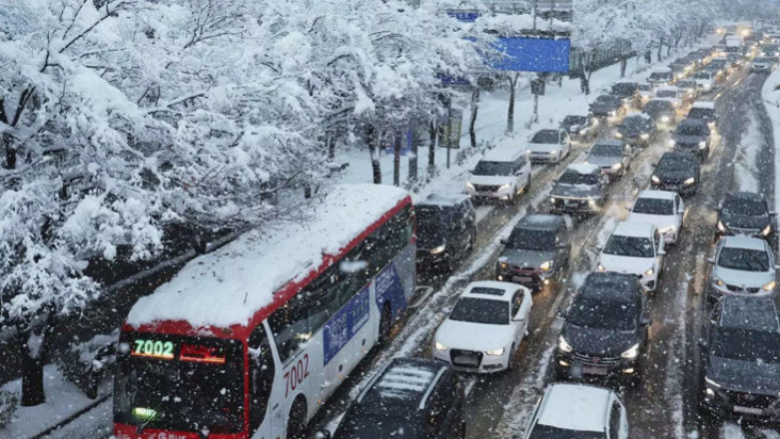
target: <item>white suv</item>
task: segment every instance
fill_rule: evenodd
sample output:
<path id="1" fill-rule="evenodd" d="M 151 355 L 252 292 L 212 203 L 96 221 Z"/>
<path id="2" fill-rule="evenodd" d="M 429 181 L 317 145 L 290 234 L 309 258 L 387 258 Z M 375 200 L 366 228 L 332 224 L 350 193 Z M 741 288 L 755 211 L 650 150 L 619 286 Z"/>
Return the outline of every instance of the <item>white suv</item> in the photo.
<path id="1" fill-rule="evenodd" d="M 768 243 L 763 239 L 741 236 L 726 236 L 718 242 L 715 252 L 715 257 L 708 260 L 713 266 L 710 278 L 710 298 L 718 298 L 724 295 L 766 295 L 774 293 L 776 288 L 776 263 L 773 251 Z"/>
<path id="2" fill-rule="evenodd" d="M 477 165 L 471 172 L 471 176 L 466 185 L 467 195 L 474 199 L 496 199 L 511 202 L 516 201 L 522 193 L 530 187 L 532 167 L 523 152 L 493 151 L 483 159 L 479 161 Z"/>
<path id="3" fill-rule="evenodd" d="M 685 216 L 687 212 L 682 199 L 676 192 L 651 190 L 646 190 L 641 192 L 634 203 L 627 221 L 636 222 L 643 222 L 653 224 L 664 236 L 665 243 L 670 245 L 677 243 L 682 229 Z"/>
<path id="4" fill-rule="evenodd" d="M 610 389 L 590 385 L 569 383 L 556 383 L 547 387 L 537 406 L 532 419 L 523 437 L 525 439 L 550 438 L 569 438 L 628 439 L 629 425 L 626 409 L 616 393 Z"/>
<path id="5" fill-rule="evenodd" d="M 603 248 L 599 257 L 598 272 L 612 272 L 637 275 L 646 291 L 655 291 L 658 286 L 658 278 L 664 264 L 665 254 L 665 244 L 663 236 L 654 225 L 642 222 L 626 221 L 618 225 Z"/>
<path id="6" fill-rule="evenodd" d="M 571 146 L 571 142 L 568 134 L 565 130 L 557 129 L 543 129 L 536 132 L 529 140 L 527 151 L 528 158 L 533 162 L 538 163 L 558 163 L 570 154 Z"/>

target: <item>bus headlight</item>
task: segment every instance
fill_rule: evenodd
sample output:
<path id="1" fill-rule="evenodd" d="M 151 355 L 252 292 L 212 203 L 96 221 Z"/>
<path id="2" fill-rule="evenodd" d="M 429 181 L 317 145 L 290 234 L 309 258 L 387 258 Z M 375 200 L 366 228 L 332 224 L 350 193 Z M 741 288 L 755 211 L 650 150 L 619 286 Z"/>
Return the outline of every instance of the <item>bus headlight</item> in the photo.
<path id="1" fill-rule="evenodd" d="M 689 186 L 689 185 L 693 185 L 695 183 L 695 179 L 696 178 L 692 177 L 688 179 L 687 178 L 684 182 L 684 185 Z"/>
<path id="2" fill-rule="evenodd" d="M 440 254 L 444 252 L 446 248 L 446 244 L 442 244 L 442 245 L 436 247 L 430 250 L 430 253 L 434 255 Z"/>
<path id="3" fill-rule="evenodd" d="M 768 225 L 761 233 L 761 235 L 765 237 L 769 235 L 770 234 L 772 230 L 771 225 Z"/>
<path id="4" fill-rule="evenodd" d="M 558 343 L 558 349 L 563 352 L 570 353 L 573 349 L 571 345 L 569 345 L 565 338 L 563 336 L 559 336 Z"/>
<path id="5" fill-rule="evenodd" d="M 547 272 L 545 271 L 549 271 L 552 269 L 554 261 L 547 261 L 543 263 L 542 263 L 540 267 L 541 270 Z"/>
<path id="6" fill-rule="evenodd" d="M 774 290 L 776 286 L 776 282 L 774 281 L 770 281 L 770 282 L 764 285 L 763 288 L 764 291 L 770 292 Z"/>
<path id="7" fill-rule="evenodd" d="M 445 345 L 437 341 L 436 340 L 435 345 L 436 350 L 441 351 L 447 351 L 449 348 Z"/>
<path id="8" fill-rule="evenodd" d="M 627 350 L 621 354 L 621 358 L 630 359 L 636 359 L 639 353 L 639 344 L 637 343 Z"/>
<path id="9" fill-rule="evenodd" d="M 502 347 L 502 348 L 491 350 L 487 350 L 485 353 L 489 356 L 500 356 L 504 354 L 505 350 L 506 349 Z"/>

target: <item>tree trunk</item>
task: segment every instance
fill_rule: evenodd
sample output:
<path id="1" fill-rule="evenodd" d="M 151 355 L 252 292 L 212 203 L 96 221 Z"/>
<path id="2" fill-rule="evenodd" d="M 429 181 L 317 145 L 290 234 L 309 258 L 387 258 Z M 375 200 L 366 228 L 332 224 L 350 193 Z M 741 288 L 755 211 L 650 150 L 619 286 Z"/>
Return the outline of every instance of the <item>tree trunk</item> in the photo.
<path id="1" fill-rule="evenodd" d="M 417 180 L 418 176 L 418 147 L 417 142 L 414 141 L 414 135 L 413 126 L 410 122 L 410 124 L 407 128 L 407 133 L 408 139 L 410 143 L 410 152 L 408 165 L 409 167 L 409 180 L 413 181 Z"/>
<path id="2" fill-rule="evenodd" d="M 645 61 L 649 64 L 653 63 L 652 62 L 652 52 L 649 50 L 645 52 Z"/>
<path id="3" fill-rule="evenodd" d="M 18 339 L 21 344 L 22 362 L 22 392 L 21 405 L 26 407 L 39 405 L 46 402 L 43 367 L 54 335 L 54 316 L 52 312 L 44 312 L 46 313 L 28 326 L 18 328 Z"/>
<path id="4" fill-rule="evenodd" d="M 620 62 L 620 70 L 621 78 L 624 78 L 626 73 L 627 67 L 627 58 L 623 57 L 621 57 Z"/>
<path id="5" fill-rule="evenodd" d="M 664 42 L 664 38 L 662 37 L 659 42 L 658 51 L 657 61 L 659 61 L 659 62 L 663 60 L 663 57 L 662 53 Z"/>
<path id="6" fill-rule="evenodd" d="M 33 358 L 28 354 L 24 354 L 22 361 L 22 394 L 21 405 L 27 407 L 39 405 L 45 403 L 46 399 L 45 395 L 43 375 L 43 361 L 39 358 Z"/>
<path id="7" fill-rule="evenodd" d="M 586 71 L 583 76 L 584 80 L 583 83 L 584 91 L 585 95 L 590 95 L 591 92 L 590 87 L 590 80 L 592 73 L 591 71 Z"/>
<path id="8" fill-rule="evenodd" d="M 509 134 L 513 133 L 514 129 L 514 114 L 515 100 L 516 84 L 519 76 L 516 72 L 513 77 L 508 75 L 508 79 L 510 87 L 510 94 L 508 110 L 507 119 L 507 124 L 506 133 Z"/>
<path id="9" fill-rule="evenodd" d="M 380 142 L 379 136 L 377 135 L 377 131 L 373 124 L 368 124 L 367 131 L 367 143 L 370 155 L 371 161 L 373 180 L 373 184 L 382 184 L 382 177 L 378 150 L 378 146 Z"/>
<path id="10" fill-rule="evenodd" d="M 471 112 L 469 128 L 470 142 L 472 148 L 476 148 L 477 142 L 475 128 L 476 123 L 478 115 L 480 94 L 480 88 L 476 87 L 472 93 L 471 108 Z"/>
<path id="11" fill-rule="evenodd" d="M 401 155 L 402 139 L 402 135 L 400 131 L 393 131 L 394 143 L 393 147 L 394 155 L 393 182 L 394 186 L 400 186 L 400 169 Z"/>
<path id="12" fill-rule="evenodd" d="M 2 140 L 3 148 L 5 151 L 6 156 L 6 160 L 5 167 L 10 170 L 16 169 L 17 153 L 16 147 L 14 143 L 14 138 L 10 132 L 5 132 L 0 140 Z"/>
<path id="13" fill-rule="evenodd" d="M 435 167 L 435 158 L 437 143 L 437 138 L 438 128 L 436 123 L 436 119 L 432 119 L 430 123 L 429 131 L 430 141 L 428 159 L 428 170 L 429 174 L 433 174 Z"/>
<path id="14" fill-rule="evenodd" d="M 328 160 L 333 160 L 335 157 L 335 137 L 332 133 L 328 133 L 326 139 L 328 155 Z"/>

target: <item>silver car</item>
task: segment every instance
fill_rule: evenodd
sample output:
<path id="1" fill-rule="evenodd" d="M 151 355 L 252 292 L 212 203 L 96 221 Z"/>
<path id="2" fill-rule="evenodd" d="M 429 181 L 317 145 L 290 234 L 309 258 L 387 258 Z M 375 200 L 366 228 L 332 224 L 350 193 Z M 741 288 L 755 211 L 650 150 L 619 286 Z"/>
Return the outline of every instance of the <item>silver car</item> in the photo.
<path id="1" fill-rule="evenodd" d="M 715 257 L 709 260 L 713 266 L 710 278 L 710 299 L 716 299 L 724 295 L 767 295 L 776 292 L 776 261 L 772 249 L 766 241 L 761 239 L 743 236 L 727 236 L 720 240 L 715 250 Z"/>

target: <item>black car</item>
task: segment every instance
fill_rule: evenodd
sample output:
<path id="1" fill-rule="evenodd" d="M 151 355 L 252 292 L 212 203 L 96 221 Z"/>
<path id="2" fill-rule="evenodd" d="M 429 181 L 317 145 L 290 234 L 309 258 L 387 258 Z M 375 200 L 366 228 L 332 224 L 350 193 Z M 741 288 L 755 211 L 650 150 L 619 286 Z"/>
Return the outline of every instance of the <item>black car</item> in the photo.
<path id="1" fill-rule="evenodd" d="M 336 439 L 368 439 L 379 438 L 434 439 L 465 438 L 466 425 L 464 418 L 464 409 L 465 397 L 464 387 L 456 373 L 445 363 L 432 360 L 395 358 L 371 381 L 347 411 L 332 437 Z M 330 437 L 329 433 L 322 431 L 321 436 Z"/>
<path id="2" fill-rule="evenodd" d="M 710 320 L 708 340 L 701 342 L 703 365 L 699 403 L 704 415 L 714 414 L 723 417 L 747 420 L 780 421 L 780 332 L 779 317 L 774 299 L 770 297 L 724 296 L 716 305 Z"/>
<path id="3" fill-rule="evenodd" d="M 734 53 L 729 53 L 727 56 L 727 61 L 729 65 L 729 67 L 734 69 L 737 68 L 742 67 L 744 64 L 744 59 L 742 54 Z"/>
<path id="4" fill-rule="evenodd" d="M 687 116 L 688 119 L 699 119 L 705 121 L 711 130 L 717 130 L 717 122 L 718 118 L 716 112 L 714 103 L 710 102 L 694 102 Z"/>
<path id="5" fill-rule="evenodd" d="M 610 91 L 610 95 L 620 98 L 625 105 L 637 106 L 640 100 L 639 89 L 639 84 L 636 82 L 621 81 L 613 84 Z"/>
<path id="6" fill-rule="evenodd" d="M 729 66 L 729 62 L 726 59 L 720 58 L 714 60 L 705 67 L 705 71 L 713 72 L 721 76 L 726 74 Z"/>
<path id="7" fill-rule="evenodd" d="M 627 116 L 619 126 L 615 136 L 619 139 L 631 146 L 649 146 L 655 139 L 657 133 L 656 124 L 652 118 L 646 114 L 638 113 Z"/>
<path id="8" fill-rule="evenodd" d="M 451 196 L 432 194 L 416 205 L 417 235 L 417 263 L 423 268 L 439 267 L 443 266 L 451 269 L 454 263 L 465 258 L 471 252 L 477 237 L 476 214 L 472 203 L 468 197 L 455 195 Z"/>
<path id="9" fill-rule="evenodd" d="M 671 64 L 668 67 L 672 72 L 674 80 L 675 81 L 682 79 L 687 75 L 688 69 L 688 64 L 683 61 L 676 61 Z"/>
<path id="10" fill-rule="evenodd" d="M 706 121 L 699 119 L 684 119 L 678 125 L 670 141 L 670 145 L 676 151 L 689 153 L 697 157 L 702 160 L 709 156 L 711 145 L 711 131 Z"/>
<path id="11" fill-rule="evenodd" d="M 559 378 L 608 377 L 628 378 L 636 382 L 640 379 L 641 358 L 647 353 L 649 327 L 651 323 L 647 301 L 643 288 L 636 276 L 628 274 L 594 272 L 588 275 L 584 283 L 576 293 L 569 308 L 561 313 L 565 320 L 554 357 L 556 374 Z"/>
<path id="12" fill-rule="evenodd" d="M 663 125 L 668 126 L 675 122 L 676 114 L 676 109 L 673 103 L 667 100 L 657 99 L 652 99 L 647 103 L 643 109 L 643 113 L 647 115 L 658 125 Z"/>
<path id="13" fill-rule="evenodd" d="M 775 213 L 769 209 L 766 199 L 761 195 L 755 193 L 741 192 L 727 193 L 726 199 L 718 206 L 718 219 L 716 235 L 745 235 L 758 237 L 766 239 L 770 239 L 773 234 L 773 218 Z"/>
<path id="14" fill-rule="evenodd" d="M 595 134 L 596 128 L 588 116 L 574 115 L 569 115 L 564 118 L 560 125 L 560 128 L 569 134 L 570 138 L 579 139 L 586 139 L 590 134 Z"/>
<path id="15" fill-rule="evenodd" d="M 678 152 L 667 152 L 662 156 L 655 169 L 651 177 L 651 187 L 654 189 L 664 190 L 676 192 L 681 195 L 688 195 L 697 193 L 700 182 L 700 164 L 698 159 L 691 154 Z"/>
<path id="16" fill-rule="evenodd" d="M 515 282 L 523 285 L 532 290 L 537 290 L 554 280 L 558 280 L 564 275 L 568 265 L 571 251 L 570 234 L 570 227 L 564 217 L 558 215 L 530 214 L 522 219 L 514 228 L 508 239 L 502 241 L 504 249 L 497 263 L 497 277 L 499 281 Z"/>
<path id="17" fill-rule="evenodd" d="M 606 198 L 608 179 L 603 175 L 600 166 L 584 164 L 573 164 L 568 166 L 558 179 L 554 180 L 550 195 L 551 210 L 556 213 L 570 213 L 589 214 L 598 212 L 602 208 Z"/>
<path id="18" fill-rule="evenodd" d="M 626 112 L 623 102 L 620 97 L 609 95 L 601 95 L 594 102 L 590 104 L 590 111 L 593 116 L 599 118 L 618 117 Z"/>

